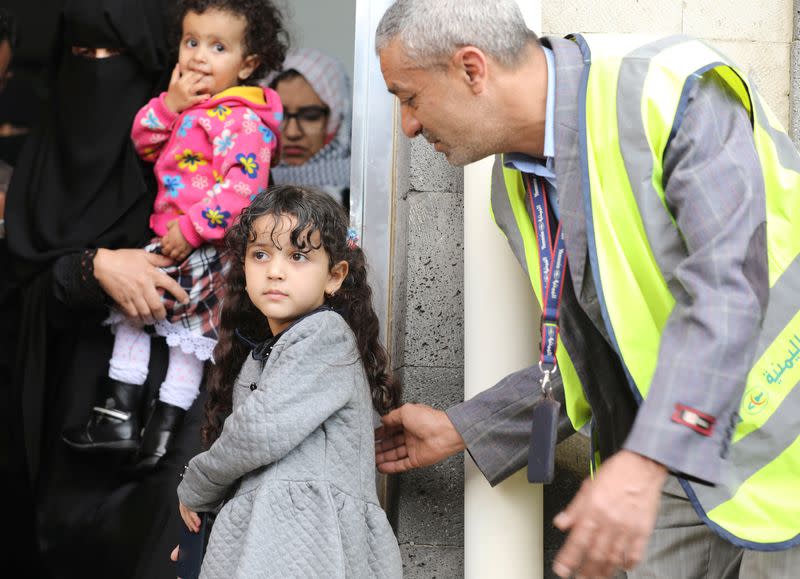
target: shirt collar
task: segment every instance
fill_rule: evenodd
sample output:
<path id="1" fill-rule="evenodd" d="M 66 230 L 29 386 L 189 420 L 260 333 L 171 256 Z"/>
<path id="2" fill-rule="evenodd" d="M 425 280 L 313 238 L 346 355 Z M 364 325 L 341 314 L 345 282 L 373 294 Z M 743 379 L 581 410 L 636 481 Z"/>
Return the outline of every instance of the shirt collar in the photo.
<path id="1" fill-rule="evenodd" d="M 316 313 L 324 311 L 335 311 L 339 313 L 336 309 L 326 305 L 323 305 L 307 313 L 302 315 L 295 320 L 286 328 L 275 336 L 271 336 L 260 342 L 252 339 L 245 335 L 237 328 L 234 331 L 235 336 L 252 349 L 252 359 L 264 361 L 268 358 L 271 353 L 273 347 L 277 342 L 286 332 L 290 328 L 296 324 L 301 320 Z"/>
<path id="2" fill-rule="evenodd" d="M 550 178 L 554 178 L 553 162 L 555 153 L 554 135 L 555 131 L 555 65 L 553 52 L 550 48 L 542 46 L 546 58 L 547 74 L 546 114 L 544 140 L 543 157 L 539 158 L 521 153 L 509 153 L 504 156 L 504 165 L 509 168 Z"/>

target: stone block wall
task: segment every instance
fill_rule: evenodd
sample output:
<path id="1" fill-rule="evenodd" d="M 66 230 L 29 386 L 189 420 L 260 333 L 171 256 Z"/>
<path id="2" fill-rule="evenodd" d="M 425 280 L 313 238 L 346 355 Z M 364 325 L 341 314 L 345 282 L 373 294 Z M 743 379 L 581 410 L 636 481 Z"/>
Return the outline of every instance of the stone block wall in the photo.
<path id="1" fill-rule="evenodd" d="M 410 141 L 401 137 L 398 165 L 398 195 L 396 211 L 393 299 L 393 363 L 396 375 L 404 384 L 404 401 L 409 402 L 420 401 L 443 410 L 463 400 L 463 170 L 451 167 L 422 137 Z M 395 523 L 404 563 L 404 577 L 411 579 L 448 579 L 463 576 L 463 456 L 456 456 L 436 466 L 391 477 L 392 492 L 395 498 Z"/>

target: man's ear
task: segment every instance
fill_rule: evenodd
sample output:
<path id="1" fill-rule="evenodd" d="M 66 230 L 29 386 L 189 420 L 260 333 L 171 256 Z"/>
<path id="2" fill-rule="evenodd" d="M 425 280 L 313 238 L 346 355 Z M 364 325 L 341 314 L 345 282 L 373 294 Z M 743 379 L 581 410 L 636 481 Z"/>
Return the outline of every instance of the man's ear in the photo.
<path id="1" fill-rule="evenodd" d="M 452 57 L 451 64 L 456 71 L 468 84 L 473 92 L 477 94 L 483 91 L 487 80 L 488 66 L 487 57 L 479 48 L 472 46 L 465 46 L 457 50 Z"/>
<path id="2" fill-rule="evenodd" d="M 238 78 L 243 81 L 249 78 L 258 67 L 260 63 L 260 57 L 254 54 L 246 57 L 243 62 L 238 74 Z"/>

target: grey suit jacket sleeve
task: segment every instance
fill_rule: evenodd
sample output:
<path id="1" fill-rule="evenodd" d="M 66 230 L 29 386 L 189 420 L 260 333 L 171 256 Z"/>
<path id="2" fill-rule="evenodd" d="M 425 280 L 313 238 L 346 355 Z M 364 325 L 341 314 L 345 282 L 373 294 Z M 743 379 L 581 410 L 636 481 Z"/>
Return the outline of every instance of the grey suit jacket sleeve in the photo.
<path id="1" fill-rule="evenodd" d="M 508 375 L 491 388 L 462 403 L 445 411 L 456 429 L 465 441 L 468 452 L 489 483 L 494 486 L 526 465 L 531 429 L 531 417 L 533 405 L 541 398 L 540 378 L 541 373 L 537 366 L 533 366 Z M 558 433 L 561 441 L 574 432 L 564 410 L 561 376 L 557 373 L 552 382 L 555 399 L 562 402 Z"/>
<path id="2" fill-rule="evenodd" d="M 717 483 L 733 429 L 767 303 L 768 291 L 764 186 L 749 117 L 742 105 L 721 83 L 713 71 L 695 83 L 682 121 L 666 152 L 664 162 L 665 197 L 684 239 L 687 253 L 668 282 L 678 300 L 662 334 L 657 365 L 647 397 L 639 411 L 624 447 L 665 464 L 671 471 L 709 483 Z M 714 422 L 710 436 L 700 433 L 679 421 L 683 406 L 711 416 Z"/>
<path id="3" fill-rule="evenodd" d="M 359 361 L 352 334 L 341 316 L 332 312 L 322 312 L 306 318 L 293 327 L 277 342 L 254 391 L 245 394 L 246 399 L 238 405 L 224 423 L 222 433 L 209 449 L 191 459 L 178 490 L 179 499 L 190 509 L 201 511 L 213 510 L 227 495 L 233 484 L 246 474 L 281 459 L 301 443 L 330 416 L 348 403 L 355 390 L 354 368 Z M 237 383 L 233 388 L 247 388 Z"/>

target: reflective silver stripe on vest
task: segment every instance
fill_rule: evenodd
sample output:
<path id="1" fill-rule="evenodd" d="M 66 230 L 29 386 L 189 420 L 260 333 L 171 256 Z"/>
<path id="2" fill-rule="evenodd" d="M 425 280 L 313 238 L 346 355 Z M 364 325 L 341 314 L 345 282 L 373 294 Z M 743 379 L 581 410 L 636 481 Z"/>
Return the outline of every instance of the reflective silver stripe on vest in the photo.
<path id="1" fill-rule="evenodd" d="M 800 310 L 800 256 L 798 254 L 769 291 L 769 300 L 756 351 L 754 361 L 759 360 L 771 343 L 775 341 L 785 326 L 786 318 L 786 312 L 796 311 Z"/>
<path id="2" fill-rule="evenodd" d="M 714 489 L 698 485 L 692 486 L 707 512 L 728 500 L 739 485 L 768 464 L 795 441 L 800 430 L 800 415 L 797 411 L 800 406 L 800 389 L 797 382 L 775 411 L 763 425 L 732 445 L 730 456 L 732 471 L 738 479 L 728 483 L 732 486 L 723 493 L 723 486 Z M 786 313 L 800 309 L 800 256 L 797 256 L 769 292 L 769 300 L 754 360 L 759 360 L 785 327 Z"/>
<path id="3" fill-rule="evenodd" d="M 736 489 L 744 482 L 771 462 L 797 439 L 797 434 L 800 430 L 800 415 L 797 411 L 800 406 L 800 389 L 796 384 L 770 417 L 767 422 L 733 445 L 729 456 L 730 466 L 729 472 L 735 475 L 736 479 L 714 487 L 696 484 L 691 485 L 707 513 L 726 501 L 731 499 Z"/>
<path id="4" fill-rule="evenodd" d="M 617 119 L 620 147 L 625 166 L 649 243 L 670 292 L 677 299 L 685 295 L 685 289 L 675 280 L 674 273 L 679 263 L 687 257 L 686 247 L 674 223 L 671 215 L 664 205 L 652 184 L 653 166 L 652 154 L 641 114 L 631 114 L 631 110 L 640 112 L 645 82 L 651 59 L 661 51 L 689 40 L 683 36 L 670 36 L 640 47 L 624 57 L 621 63 L 617 88 Z"/>
<path id="5" fill-rule="evenodd" d="M 752 91 L 751 95 L 751 100 L 756 108 L 757 112 L 757 116 L 762 122 L 758 125 L 765 130 L 775 145 L 777 152 L 779 161 L 784 168 L 800 173 L 800 155 L 796 155 L 796 150 L 788 135 L 784 132 L 775 130 L 769 123 L 760 98 L 755 91 L 755 87 L 751 86 Z"/>
<path id="6" fill-rule="evenodd" d="M 530 274 L 527 265 L 524 244 L 509 198 L 504 176 L 502 155 L 496 155 L 492 173 L 491 203 L 493 215 L 497 224 L 504 233 L 515 256 L 529 278 Z"/>

